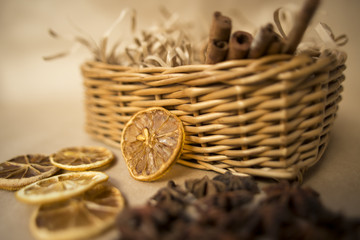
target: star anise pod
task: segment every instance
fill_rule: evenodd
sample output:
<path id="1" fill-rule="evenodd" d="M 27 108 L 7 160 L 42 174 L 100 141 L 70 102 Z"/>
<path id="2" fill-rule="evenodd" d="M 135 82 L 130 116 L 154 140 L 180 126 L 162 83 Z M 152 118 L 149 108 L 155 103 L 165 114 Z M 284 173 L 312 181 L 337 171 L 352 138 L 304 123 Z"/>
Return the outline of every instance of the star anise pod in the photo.
<path id="1" fill-rule="evenodd" d="M 155 206 L 160 206 L 168 211 L 170 214 L 175 215 L 182 211 L 188 203 L 192 200 L 187 191 L 183 190 L 180 186 L 176 185 L 173 181 L 169 181 L 166 187 L 163 188 L 158 191 L 148 202 L 148 204 Z"/>
<path id="2" fill-rule="evenodd" d="M 140 239 L 149 240 L 155 240 L 160 239 L 162 230 L 167 228 L 170 222 L 168 214 L 163 209 L 153 206 L 147 205 L 140 207 L 136 208 L 126 209 L 120 214 L 117 225 L 121 235 L 120 239 L 125 240 L 142 240 Z"/>
<path id="3" fill-rule="evenodd" d="M 304 217 L 309 217 L 322 214 L 326 214 L 325 212 L 326 210 L 320 200 L 319 195 L 319 194 L 309 187 L 307 188 L 303 187 L 302 189 L 298 184 L 293 184 L 290 190 L 290 196 L 291 206 L 294 212 L 297 216 Z"/>
<path id="4" fill-rule="evenodd" d="M 190 192 L 197 198 L 201 198 L 210 195 L 225 191 L 226 187 L 224 183 L 218 181 L 214 181 L 208 178 L 210 177 L 206 176 L 200 179 L 193 179 L 185 181 L 185 185 L 186 189 Z"/>
<path id="5" fill-rule="evenodd" d="M 215 176 L 212 180 L 217 181 L 224 183 L 226 186 L 226 191 L 246 190 L 251 192 L 254 193 L 259 193 L 259 189 L 256 182 L 254 181 L 252 177 L 243 177 L 234 175 L 229 171 L 224 174 Z"/>
<path id="6" fill-rule="evenodd" d="M 220 229 L 216 226 L 210 226 L 196 223 L 194 224 L 188 225 L 184 232 L 185 232 L 185 238 L 182 239 L 193 240 L 200 240 L 204 239 L 209 240 L 236 240 L 237 238 L 230 232 L 225 231 L 222 229 Z"/>
<path id="7" fill-rule="evenodd" d="M 275 201 L 280 202 L 288 207 L 296 215 L 300 217 L 309 217 L 316 218 L 323 214 L 326 214 L 326 211 L 321 202 L 319 198 L 319 194 L 311 188 L 307 187 L 302 187 L 297 183 L 291 183 L 287 181 L 282 181 L 277 184 L 273 184 L 268 186 L 263 189 L 266 192 L 267 196 L 265 201 L 270 202 Z"/>
<path id="8" fill-rule="evenodd" d="M 230 232 L 239 239 L 245 240 L 256 239 L 257 231 L 261 225 L 261 217 L 256 210 L 250 210 L 247 208 L 238 207 L 228 212 L 226 218 L 223 218 L 219 224 L 225 229 Z"/>
<path id="9" fill-rule="evenodd" d="M 215 195 L 211 195 L 204 198 L 199 201 L 199 203 L 207 207 L 205 208 L 208 209 L 213 208 L 217 208 L 221 209 L 226 212 L 232 211 L 233 209 L 244 206 L 252 201 L 255 195 L 247 191 L 241 190 L 237 190 L 239 191 L 235 191 L 221 192 Z"/>
<path id="10" fill-rule="evenodd" d="M 273 199 L 278 200 L 285 192 L 289 192 L 290 190 L 291 185 L 288 181 L 284 180 L 277 183 L 271 184 L 262 188 L 262 190 L 266 193 L 267 197 L 267 199 Z"/>

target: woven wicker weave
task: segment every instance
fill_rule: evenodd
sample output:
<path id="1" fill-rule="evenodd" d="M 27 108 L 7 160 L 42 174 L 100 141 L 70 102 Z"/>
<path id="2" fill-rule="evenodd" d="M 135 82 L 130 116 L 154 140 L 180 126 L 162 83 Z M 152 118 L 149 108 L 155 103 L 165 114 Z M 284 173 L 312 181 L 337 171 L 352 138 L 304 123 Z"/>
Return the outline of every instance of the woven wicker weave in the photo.
<path id="1" fill-rule="evenodd" d="M 342 51 L 325 56 L 311 56 L 303 54 L 298 56 L 282 55 L 275 55 L 254 59 L 228 61 L 213 65 L 194 65 L 171 68 L 158 67 L 141 69 L 90 61 L 82 64 L 86 98 L 86 111 L 87 115 L 86 128 L 90 134 L 112 146 L 119 147 L 123 127 L 133 114 L 142 109 L 154 106 L 162 106 L 176 114 L 183 122 L 186 134 L 186 143 L 179 163 L 196 168 L 211 170 L 223 173 L 228 170 L 242 174 L 272 178 L 287 179 L 301 178 L 304 170 L 318 161 L 326 148 L 341 96 L 345 55 Z"/>

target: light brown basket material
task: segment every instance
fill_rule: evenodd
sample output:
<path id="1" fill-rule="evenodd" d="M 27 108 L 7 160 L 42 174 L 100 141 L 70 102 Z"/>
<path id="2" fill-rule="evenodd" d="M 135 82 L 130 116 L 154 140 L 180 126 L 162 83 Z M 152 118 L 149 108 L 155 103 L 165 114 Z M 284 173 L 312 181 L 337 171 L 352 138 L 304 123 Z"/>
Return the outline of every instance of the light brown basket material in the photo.
<path id="1" fill-rule="evenodd" d="M 228 61 L 213 65 L 194 65 L 171 68 L 158 67 L 141 69 L 88 61 L 82 65 L 86 98 L 86 129 L 93 136 L 111 145 L 119 147 L 123 127 L 133 114 L 148 107 L 162 106 L 176 114 L 183 122 L 186 134 L 186 143 L 179 163 L 201 169 L 213 170 L 222 173 L 229 171 L 242 175 L 250 175 L 263 177 L 288 179 L 301 178 L 304 170 L 318 161 L 325 150 L 341 96 L 345 57 L 338 53 L 322 57 L 311 57 L 307 55 L 292 56 L 288 55 L 274 55 L 252 60 L 238 60 Z"/>

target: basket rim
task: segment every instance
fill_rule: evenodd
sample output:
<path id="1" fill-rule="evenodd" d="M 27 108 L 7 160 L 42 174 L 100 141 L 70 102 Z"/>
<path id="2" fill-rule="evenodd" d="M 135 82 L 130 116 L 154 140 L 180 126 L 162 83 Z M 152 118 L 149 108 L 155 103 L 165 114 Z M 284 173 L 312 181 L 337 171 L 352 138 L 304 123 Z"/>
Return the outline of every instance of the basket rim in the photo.
<path id="1" fill-rule="evenodd" d="M 210 70 L 228 69 L 234 66 L 243 66 L 251 64 L 262 64 L 274 61 L 287 60 L 301 56 L 306 56 L 310 58 L 327 58 L 333 61 L 341 61 L 339 65 L 343 64 L 346 60 L 347 56 L 346 52 L 344 50 L 336 49 L 326 49 L 322 50 L 319 50 L 315 52 L 302 52 L 298 55 L 286 54 L 276 54 L 263 56 L 259 58 L 253 59 L 249 59 L 227 60 L 217 63 L 213 64 L 197 63 L 193 64 L 170 67 L 156 66 L 148 67 L 128 66 L 117 64 L 104 62 L 96 60 L 90 59 L 86 60 L 81 64 L 81 68 L 87 66 L 91 67 L 95 67 L 99 69 L 119 71 L 123 71 L 141 73 L 155 73 L 162 72 L 167 73 L 199 71 L 207 69 Z"/>

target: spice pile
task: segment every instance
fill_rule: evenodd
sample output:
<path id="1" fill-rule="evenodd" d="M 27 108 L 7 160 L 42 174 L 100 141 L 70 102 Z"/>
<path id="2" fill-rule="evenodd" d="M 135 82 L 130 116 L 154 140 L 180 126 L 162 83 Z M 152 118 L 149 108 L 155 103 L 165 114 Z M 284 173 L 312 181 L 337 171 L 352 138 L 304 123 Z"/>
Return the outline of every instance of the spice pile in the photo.
<path id="1" fill-rule="evenodd" d="M 186 180 L 185 189 L 171 181 L 168 183 L 167 187 L 160 189 L 148 202 L 145 206 L 137 207 L 124 210 L 118 220 L 117 226 L 120 233 L 120 239 L 228 239 L 356 239 L 360 238 L 360 219 L 348 219 L 341 215 L 333 212 L 324 207 L 320 200 L 319 195 L 313 189 L 300 187 L 297 183 L 291 184 L 286 181 L 271 185 L 260 190 L 255 181 L 250 178 L 235 176 L 228 172 L 223 175 L 218 175 L 211 180 L 207 177 L 200 179 Z"/>

